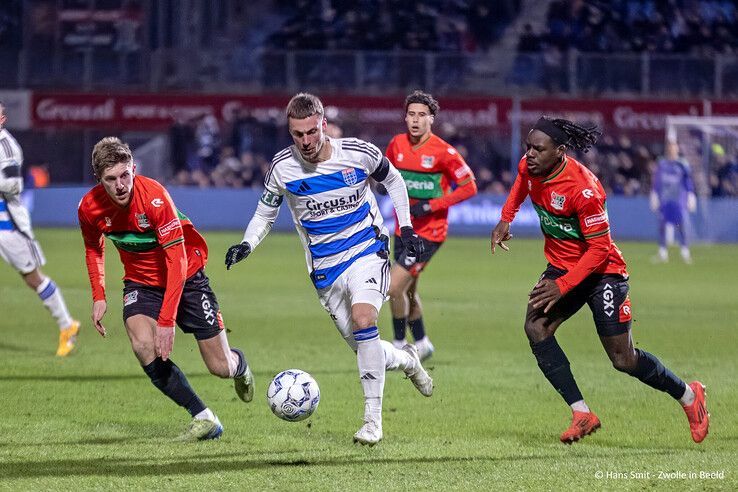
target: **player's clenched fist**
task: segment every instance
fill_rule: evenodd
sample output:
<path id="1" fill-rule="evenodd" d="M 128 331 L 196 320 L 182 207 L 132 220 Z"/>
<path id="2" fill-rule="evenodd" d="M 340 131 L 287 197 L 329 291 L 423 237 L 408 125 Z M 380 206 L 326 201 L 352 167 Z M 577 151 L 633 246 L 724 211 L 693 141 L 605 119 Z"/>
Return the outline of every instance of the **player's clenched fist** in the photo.
<path id="1" fill-rule="evenodd" d="M 252 250 L 250 244 L 247 242 L 243 242 L 236 245 L 231 246 L 228 250 L 226 254 L 225 261 L 225 265 L 229 271 L 232 265 L 239 262 L 244 259 L 250 254 Z"/>

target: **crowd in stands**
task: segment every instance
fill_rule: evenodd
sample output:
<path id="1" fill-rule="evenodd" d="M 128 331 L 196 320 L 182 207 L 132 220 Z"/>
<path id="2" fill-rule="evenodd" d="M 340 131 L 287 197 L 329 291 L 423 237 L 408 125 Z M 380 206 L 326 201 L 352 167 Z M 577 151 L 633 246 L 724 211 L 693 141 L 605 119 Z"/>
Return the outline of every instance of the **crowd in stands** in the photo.
<path id="1" fill-rule="evenodd" d="M 204 187 L 261 187 L 274 154 L 292 143 L 281 122 L 266 118 L 257 118 L 246 109 L 234 114 L 231 123 L 222 123 L 208 114 L 189 121 L 177 120 L 170 130 L 170 140 L 172 171 L 171 184 Z M 609 196 L 632 196 L 647 195 L 651 188 L 651 177 L 657 161 L 663 150 L 663 142 L 651 140 L 638 142 L 623 134 L 614 137 L 606 134 L 586 153 L 573 153 L 598 176 Z M 461 153 L 474 171 L 480 192 L 503 194 L 509 190 L 515 178 L 511 168 L 507 145 L 498 146 L 493 143 L 508 140 L 510 135 L 497 136 L 483 132 L 472 132 L 448 123 L 442 123 L 438 133 Z M 702 196 L 738 196 L 738 160 L 724 152 L 715 151 L 709 175 L 703 179 Z M 356 135 L 376 143 L 381 149 L 389 140 L 391 133 L 368 134 L 350 127 L 346 134 Z M 329 124 L 328 135 L 339 138 L 342 134 L 341 126 Z M 521 146 L 520 156 L 525 152 Z"/>
<path id="2" fill-rule="evenodd" d="M 390 51 L 395 50 L 457 52 L 472 52 L 478 49 L 485 50 L 498 38 L 504 27 L 519 10 L 520 0 L 508 0 L 493 2 L 482 0 L 423 0 L 412 2 L 401 0 L 363 0 L 358 2 L 346 0 L 326 0 L 318 3 L 307 0 L 293 2 L 281 1 L 286 20 L 267 42 L 267 48 L 311 50 L 333 49 Z"/>
<path id="3" fill-rule="evenodd" d="M 610 1 L 556 0 L 550 3 L 544 33 L 535 33 L 529 25 L 521 37 L 518 49 L 522 52 L 539 52 L 549 45 L 563 51 L 573 48 L 583 52 L 622 53 L 633 52 L 706 54 L 721 53 L 735 53 L 738 42 L 738 9 L 735 1 L 727 0 L 614 0 Z"/>

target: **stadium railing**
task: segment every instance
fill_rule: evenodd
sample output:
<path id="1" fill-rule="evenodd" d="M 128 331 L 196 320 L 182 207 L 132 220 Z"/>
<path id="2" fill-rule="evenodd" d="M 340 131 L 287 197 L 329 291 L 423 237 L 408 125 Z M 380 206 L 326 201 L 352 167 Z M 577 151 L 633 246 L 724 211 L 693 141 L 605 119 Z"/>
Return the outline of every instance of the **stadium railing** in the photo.
<path id="1" fill-rule="evenodd" d="M 17 83 L 6 83 L 7 87 L 89 90 L 115 88 L 140 91 L 189 90 L 216 92 L 236 90 L 255 93 L 266 90 L 287 91 L 310 89 L 370 94 L 382 94 L 420 87 L 438 93 L 465 93 L 510 95 L 524 88 L 530 93 L 554 93 L 572 96 L 603 94 L 657 97 L 681 97 L 686 95 L 721 98 L 738 97 L 738 56 L 726 55 L 705 56 L 662 54 L 605 54 L 571 51 L 554 56 L 550 53 L 518 53 L 508 68 L 483 53 L 466 54 L 410 51 L 366 51 L 340 50 L 248 52 L 240 49 L 188 52 L 172 49 L 133 53 L 103 53 L 93 50 L 55 50 L 51 53 L 38 53 L 26 48 L 18 54 Z M 38 63 L 39 58 L 47 58 L 49 63 Z"/>

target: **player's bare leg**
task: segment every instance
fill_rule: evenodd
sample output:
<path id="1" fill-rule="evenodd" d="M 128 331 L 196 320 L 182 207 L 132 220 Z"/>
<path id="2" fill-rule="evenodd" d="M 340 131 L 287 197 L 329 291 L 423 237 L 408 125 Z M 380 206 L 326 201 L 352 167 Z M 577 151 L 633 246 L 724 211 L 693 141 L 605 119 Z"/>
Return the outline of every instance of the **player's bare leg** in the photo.
<path id="1" fill-rule="evenodd" d="M 410 299 L 408 295 L 408 291 L 414 280 L 413 276 L 404 268 L 395 263 L 391 268 L 390 275 L 390 285 L 389 290 L 391 311 L 393 320 L 394 334 L 393 345 L 397 348 L 402 348 L 406 343 L 406 332 L 408 317 L 410 314 Z"/>
<path id="2" fill-rule="evenodd" d="M 529 304 L 524 328 L 539 367 L 548 381 L 563 398 L 572 410 L 572 422 L 568 429 L 561 434 L 560 440 L 567 444 L 571 444 L 596 431 L 601 425 L 599 420 L 586 404 L 571 371 L 569 361 L 555 338 L 555 332 L 564 320 L 556 316 L 552 312 L 548 314 L 543 313 L 543 309 L 535 309 Z"/>
<path id="3" fill-rule="evenodd" d="M 72 319 L 69 313 L 63 297 L 53 280 L 43 274 L 40 270 L 37 268 L 27 274 L 21 274 L 27 286 L 37 293 L 45 306 L 56 320 L 59 327 L 59 341 L 56 355 L 61 356 L 65 356 L 72 352 L 75 347 L 77 335 L 79 331 L 80 325 L 79 321 Z"/>
<path id="4" fill-rule="evenodd" d="M 653 388 L 667 393 L 680 403 L 687 415 L 693 440 L 698 443 L 705 439 L 709 429 L 709 414 L 706 407 L 704 385 L 698 381 L 687 384 L 666 367 L 652 354 L 634 347 L 630 331 L 620 335 L 600 337 L 602 343 L 615 369 L 633 376 Z"/>
<path id="5" fill-rule="evenodd" d="M 230 348 L 225 330 L 221 331 L 217 336 L 204 340 L 198 340 L 198 344 L 203 360 L 211 374 L 224 378 L 233 378 L 236 392 L 241 400 L 248 402 L 252 401 L 254 392 L 254 384 L 253 375 L 243 353 L 238 349 Z"/>
<path id="6" fill-rule="evenodd" d="M 218 419 L 213 413 L 200 399 L 191 387 L 182 371 L 175 365 L 171 358 L 164 361 L 155 354 L 154 338 L 157 327 L 156 319 L 140 314 L 129 317 L 125 323 L 126 329 L 132 348 L 144 371 L 151 380 L 152 384 L 173 401 L 185 409 L 192 415 L 193 419 L 188 428 L 178 439 L 183 440 L 201 440 L 219 438 L 223 431 L 223 427 Z"/>

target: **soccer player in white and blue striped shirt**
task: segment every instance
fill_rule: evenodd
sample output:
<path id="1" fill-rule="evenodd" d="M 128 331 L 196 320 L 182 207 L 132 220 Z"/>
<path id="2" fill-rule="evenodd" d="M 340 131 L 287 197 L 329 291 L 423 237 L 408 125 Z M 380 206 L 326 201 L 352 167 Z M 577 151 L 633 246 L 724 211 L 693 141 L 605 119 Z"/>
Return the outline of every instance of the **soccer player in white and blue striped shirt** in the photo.
<path id="1" fill-rule="evenodd" d="M 74 349 L 80 323 L 71 317 L 61 292 L 52 279 L 43 274 L 40 268 L 45 264 L 45 257 L 33 234 L 29 213 L 21 201 L 20 195 L 23 190 L 23 178 L 21 168 L 23 161 L 23 153 L 17 141 L 4 127 L 7 118 L 5 105 L 0 101 L 0 256 L 22 276 L 27 286 L 35 291 L 44 305 L 50 312 L 59 326 L 59 342 L 56 355 L 65 357 Z"/>
<path id="2" fill-rule="evenodd" d="M 300 93 L 293 97 L 287 107 L 288 126 L 295 144 L 276 154 L 265 180 L 265 190 L 240 244 L 232 246 L 225 255 L 228 268 L 249 255 L 268 233 L 285 197 L 305 251 L 308 271 L 323 306 L 328 312 L 345 340 L 356 353 L 360 379 L 365 397 L 364 424 L 354 436 L 354 442 L 372 445 L 382 440 L 382 399 L 386 369 L 402 369 L 423 396 L 432 396 L 433 381 L 421 364 L 414 346 L 408 345 L 398 350 L 391 343 L 380 340 L 377 325 L 378 313 L 386 297 L 389 281 L 388 235 L 369 183 L 370 178 L 382 183 L 388 191 L 396 210 L 403 238 L 418 255 L 422 252 L 422 243 L 411 227 L 407 192 L 401 175 L 376 146 L 355 138 L 331 139 L 325 133 L 327 124 L 321 102 L 315 95 Z"/>

